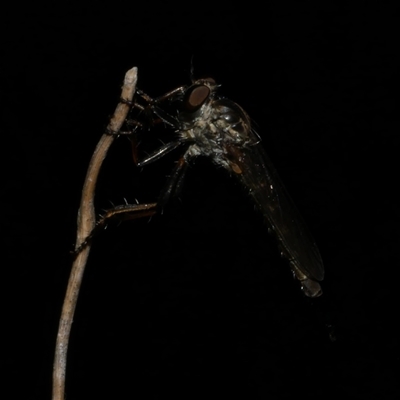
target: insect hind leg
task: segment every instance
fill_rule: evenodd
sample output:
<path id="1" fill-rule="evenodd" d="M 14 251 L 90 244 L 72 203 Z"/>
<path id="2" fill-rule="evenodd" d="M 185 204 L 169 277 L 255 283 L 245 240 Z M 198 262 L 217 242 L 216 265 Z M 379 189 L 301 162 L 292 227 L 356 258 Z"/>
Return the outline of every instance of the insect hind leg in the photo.
<path id="1" fill-rule="evenodd" d="M 105 214 L 100 217 L 96 223 L 95 227 L 93 229 L 85 239 L 79 244 L 74 248 L 76 249 L 70 252 L 75 256 L 76 256 L 88 245 L 99 232 L 106 228 L 107 224 L 114 220 L 126 220 L 135 219 L 152 216 L 157 212 L 157 203 L 149 203 L 145 204 L 130 204 L 120 205 L 108 210 L 106 210 Z"/>

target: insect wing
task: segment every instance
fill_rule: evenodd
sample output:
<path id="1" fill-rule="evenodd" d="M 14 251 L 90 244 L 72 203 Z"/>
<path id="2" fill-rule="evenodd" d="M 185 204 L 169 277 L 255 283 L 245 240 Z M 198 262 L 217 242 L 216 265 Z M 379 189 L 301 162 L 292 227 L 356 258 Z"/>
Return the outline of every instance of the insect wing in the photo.
<path id="1" fill-rule="evenodd" d="M 298 278 L 302 281 L 309 279 L 320 281 L 324 276 L 324 266 L 318 248 L 313 238 L 294 203 L 288 194 L 276 171 L 261 145 L 242 147 L 229 146 L 225 149 L 231 160 L 232 170 L 245 188 L 247 189 L 277 238 L 283 254 L 290 262 L 293 270 Z"/>

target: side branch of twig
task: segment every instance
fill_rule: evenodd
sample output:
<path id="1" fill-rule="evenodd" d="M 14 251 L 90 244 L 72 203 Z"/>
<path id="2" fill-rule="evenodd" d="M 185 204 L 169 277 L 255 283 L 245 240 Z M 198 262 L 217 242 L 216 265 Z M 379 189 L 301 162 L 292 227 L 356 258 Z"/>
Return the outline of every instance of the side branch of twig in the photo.
<path id="1" fill-rule="evenodd" d="M 74 314 L 84 271 L 90 250 L 90 243 L 88 243 L 82 251 L 78 254 L 73 263 L 62 310 L 56 342 L 55 355 L 53 369 L 53 400 L 64 400 L 67 357 L 67 353 L 70 333 Z M 96 224 L 96 219 L 94 205 L 94 198 L 96 183 L 102 163 L 106 156 L 108 150 L 117 135 L 103 134 L 93 154 L 88 169 L 83 188 L 79 212 L 78 212 L 76 249 L 92 231 Z M 137 68 L 135 67 L 126 72 L 122 90 L 121 101 L 117 106 L 108 126 L 106 131 L 118 132 L 127 116 L 135 92 L 137 80 Z"/>

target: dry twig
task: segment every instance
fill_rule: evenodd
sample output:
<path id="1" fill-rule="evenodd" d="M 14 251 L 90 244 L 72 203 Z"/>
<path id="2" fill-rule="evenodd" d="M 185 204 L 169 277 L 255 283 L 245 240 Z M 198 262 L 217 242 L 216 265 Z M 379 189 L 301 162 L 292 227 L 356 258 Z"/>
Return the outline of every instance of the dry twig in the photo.
<path id="1" fill-rule="evenodd" d="M 84 271 L 90 250 L 92 244 L 88 243 L 77 255 L 73 263 L 62 310 L 57 337 L 53 370 L 53 400 L 64 400 L 67 357 L 67 353 L 71 327 Z M 96 183 L 102 163 L 106 156 L 108 150 L 117 135 L 109 134 L 103 134 L 93 154 L 88 169 L 83 188 L 79 212 L 78 211 L 76 249 L 80 246 L 93 230 L 96 224 L 96 218 L 94 206 L 94 199 Z M 137 77 L 137 68 L 135 67 L 126 72 L 122 90 L 121 101 L 117 106 L 113 116 L 107 128 L 108 132 L 118 132 L 127 116 L 136 89 Z M 148 204 L 143 207 L 155 208 L 155 204 Z"/>

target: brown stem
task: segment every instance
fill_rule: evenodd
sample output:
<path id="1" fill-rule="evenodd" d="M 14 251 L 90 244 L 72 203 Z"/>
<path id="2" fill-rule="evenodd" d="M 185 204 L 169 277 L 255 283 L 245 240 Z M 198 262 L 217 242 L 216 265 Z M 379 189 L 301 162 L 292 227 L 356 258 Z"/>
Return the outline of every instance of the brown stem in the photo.
<path id="1" fill-rule="evenodd" d="M 53 400 L 64 400 L 67 354 L 70 333 L 74 314 L 84 271 L 90 250 L 91 246 L 89 242 L 86 247 L 78 254 L 73 263 L 70 275 L 61 315 L 57 337 L 53 370 Z M 115 139 L 116 135 L 103 134 L 92 156 L 83 187 L 80 208 L 78 214 L 76 247 L 78 247 L 92 231 L 96 223 L 96 219 L 94 205 L 94 197 L 96 184 L 100 168 L 110 146 Z M 107 129 L 114 132 L 118 132 L 127 116 L 136 87 L 137 77 L 137 68 L 135 67 L 127 71 L 122 89 L 121 99 L 124 99 L 117 106 L 113 116 L 111 119 Z"/>

